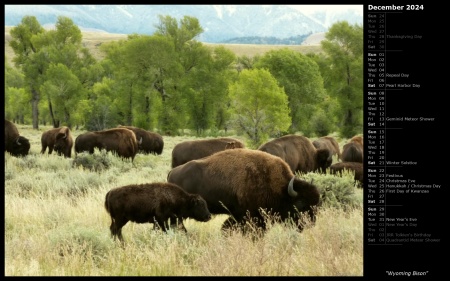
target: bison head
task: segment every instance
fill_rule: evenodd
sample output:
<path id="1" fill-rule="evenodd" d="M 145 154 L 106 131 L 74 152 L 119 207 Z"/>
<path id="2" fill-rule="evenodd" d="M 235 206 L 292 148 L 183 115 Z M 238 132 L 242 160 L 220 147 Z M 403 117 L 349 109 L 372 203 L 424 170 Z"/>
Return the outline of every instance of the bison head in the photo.
<path id="1" fill-rule="evenodd" d="M 27 156 L 30 148 L 30 144 L 28 139 L 22 136 L 20 136 L 16 138 L 11 145 L 12 148 L 11 149 L 9 152 L 14 156 Z"/>
<path id="2" fill-rule="evenodd" d="M 206 201 L 199 195 L 197 194 L 192 194 L 190 199 L 189 206 L 189 212 L 191 212 L 192 213 L 188 216 L 198 221 L 205 222 L 209 221 L 212 217 L 207 205 Z"/>
<path id="3" fill-rule="evenodd" d="M 315 222 L 316 218 L 315 217 L 315 213 L 313 207 L 319 204 L 320 194 L 319 190 L 313 183 L 309 183 L 303 180 L 297 179 L 296 180 L 295 175 L 290 181 L 288 185 L 288 192 L 289 196 L 293 199 L 294 205 L 298 212 L 307 212 L 309 215 L 312 222 Z"/>
<path id="4" fill-rule="evenodd" d="M 325 148 L 321 149 L 317 149 L 316 154 L 316 159 L 317 167 L 316 167 L 320 172 L 325 173 L 327 168 L 328 168 L 331 166 L 332 162 L 332 152 L 328 149 Z"/>

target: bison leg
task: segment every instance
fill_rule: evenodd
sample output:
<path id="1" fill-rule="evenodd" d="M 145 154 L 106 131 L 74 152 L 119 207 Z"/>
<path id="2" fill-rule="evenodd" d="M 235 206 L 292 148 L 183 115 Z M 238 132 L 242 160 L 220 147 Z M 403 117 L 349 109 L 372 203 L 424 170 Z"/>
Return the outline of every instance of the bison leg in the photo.
<path id="1" fill-rule="evenodd" d="M 187 232 L 187 231 L 183 223 L 183 219 L 182 218 L 172 217 L 169 220 L 170 226 L 185 232 Z"/>
<path id="2" fill-rule="evenodd" d="M 112 219 L 112 222 L 110 226 L 111 235 L 115 238 L 117 237 L 120 241 L 123 241 L 122 231 L 122 227 L 128 222 L 128 220 L 124 218 L 120 218 L 122 219 Z"/>
<path id="3" fill-rule="evenodd" d="M 41 154 L 44 154 L 47 148 L 47 145 L 43 144 L 42 145 Z"/>
<path id="4" fill-rule="evenodd" d="M 156 218 L 158 219 L 155 219 L 154 225 L 154 229 L 160 229 L 164 232 L 167 232 L 167 228 L 168 222 L 162 219 Z"/>

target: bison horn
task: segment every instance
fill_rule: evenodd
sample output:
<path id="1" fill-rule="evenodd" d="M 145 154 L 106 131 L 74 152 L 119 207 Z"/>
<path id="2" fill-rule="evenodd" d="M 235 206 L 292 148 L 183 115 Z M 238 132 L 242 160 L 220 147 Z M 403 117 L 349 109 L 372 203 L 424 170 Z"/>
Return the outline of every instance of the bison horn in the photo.
<path id="1" fill-rule="evenodd" d="M 139 145 L 143 144 L 142 143 L 142 136 L 139 141 Z"/>
<path id="2" fill-rule="evenodd" d="M 19 138 L 20 138 L 19 136 L 16 140 L 17 145 L 21 145 L 20 141 L 19 143 Z"/>
<path id="3" fill-rule="evenodd" d="M 66 139 L 67 137 L 67 133 L 65 133 L 63 139 Z"/>
<path id="4" fill-rule="evenodd" d="M 293 185 L 294 181 L 295 177 L 295 175 L 290 181 L 288 187 L 288 193 L 291 197 L 295 197 L 299 194 L 294 190 Z"/>

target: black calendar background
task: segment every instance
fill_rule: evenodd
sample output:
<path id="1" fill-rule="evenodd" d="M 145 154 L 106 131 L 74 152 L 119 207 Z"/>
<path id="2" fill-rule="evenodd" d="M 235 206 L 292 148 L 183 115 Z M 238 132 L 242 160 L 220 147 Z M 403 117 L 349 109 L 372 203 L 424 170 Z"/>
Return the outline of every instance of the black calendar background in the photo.
<path id="1" fill-rule="evenodd" d="M 399 232 L 431 233 L 434 238 L 439 238 L 441 242 L 405 243 L 367 243 L 367 194 L 365 189 L 364 277 L 389 278 L 388 271 L 398 273 L 397 278 L 403 273 L 412 273 L 408 278 L 423 277 L 431 279 L 444 275 L 444 260 L 447 253 L 444 249 L 447 211 L 444 190 L 449 187 L 444 180 L 447 163 L 446 158 L 447 151 L 445 137 L 448 126 L 444 119 L 447 95 L 442 83 L 447 84 L 439 65 L 445 65 L 446 53 L 440 51 L 439 42 L 434 36 L 433 28 L 437 28 L 436 22 L 424 19 L 435 17 L 439 14 L 433 14 L 437 7 L 422 3 L 424 10 L 405 10 L 406 4 L 384 3 L 385 6 L 398 5 L 405 6 L 404 10 L 399 13 L 388 11 L 376 11 L 367 9 L 369 4 L 365 4 L 364 38 L 366 43 L 368 32 L 367 15 L 376 12 L 385 13 L 385 35 L 420 35 L 423 39 L 385 39 L 385 73 L 406 73 L 410 75 L 408 79 L 400 78 L 386 78 L 386 83 L 394 84 L 407 82 L 420 85 L 420 88 L 399 89 L 395 87 L 385 91 L 385 117 L 408 116 L 414 118 L 435 118 L 432 122 L 385 121 L 385 160 L 396 161 L 415 161 L 418 165 L 402 165 L 385 168 L 391 174 L 401 174 L 405 178 L 414 179 L 417 183 L 442 185 L 439 190 L 432 190 L 426 194 L 386 194 L 386 217 L 417 217 L 418 225 L 414 231 L 398 229 Z M 367 179 L 367 132 L 369 128 L 365 126 L 365 179 Z M 367 81 L 367 47 L 365 53 L 365 81 Z M 369 89 L 366 82 L 363 90 L 367 93 Z M 365 121 L 368 108 L 365 99 Z M 386 232 L 390 232 L 388 227 Z"/>

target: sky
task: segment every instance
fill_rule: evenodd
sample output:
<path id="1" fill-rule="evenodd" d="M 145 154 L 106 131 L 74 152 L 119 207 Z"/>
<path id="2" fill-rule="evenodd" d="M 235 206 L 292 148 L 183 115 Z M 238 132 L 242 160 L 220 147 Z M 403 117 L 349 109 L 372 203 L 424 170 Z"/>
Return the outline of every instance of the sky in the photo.
<path id="1" fill-rule="evenodd" d="M 314 12 L 318 10 L 323 10 L 342 11 L 349 10 L 349 9 L 358 11 L 359 15 L 363 15 L 364 7 L 364 5 L 287 5 L 289 6 L 299 10 L 305 13 L 305 14 L 309 14 Z"/>

